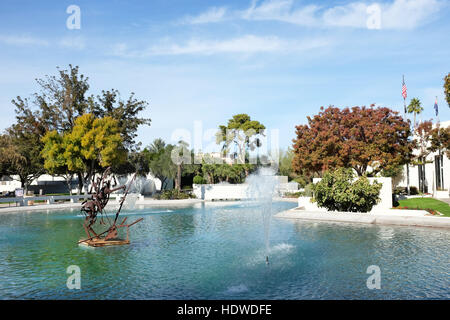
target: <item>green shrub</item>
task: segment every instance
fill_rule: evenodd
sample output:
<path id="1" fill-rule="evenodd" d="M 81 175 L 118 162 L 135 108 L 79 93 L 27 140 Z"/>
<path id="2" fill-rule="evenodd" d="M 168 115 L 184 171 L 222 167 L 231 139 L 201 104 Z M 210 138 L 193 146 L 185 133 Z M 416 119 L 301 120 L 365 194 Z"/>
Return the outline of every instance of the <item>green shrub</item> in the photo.
<path id="1" fill-rule="evenodd" d="M 341 168 L 333 172 L 326 172 L 321 181 L 314 185 L 313 189 L 314 193 L 314 199 L 319 207 L 323 207 L 331 211 L 352 212 L 369 212 L 372 208 L 379 200 L 379 195 L 382 184 L 375 181 L 371 184 L 369 180 L 365 177 L 359 177 L 356 181 L 352 169 L 345 169 Z"/>
<path id="2" fill-rule="evenodd" d="M 301 191 L 297 192 L 287 192 L 283 194 L 285 195 L 282 195 L 286 198 L 299 198 L 297 197 L 303 196 L 303 192 L 299 192 Z"/>
<path id="3" fill-rule="evenodd" d="M 171 200 L 184 199 L 195 198 L 195 195 L 193 194 L 182 192 L 181 192 L 176 189 L 172 189 L 174 190 L 166 190 L 164 191 L 160 194 L 156 196 L 157 199 L 164 200 Z"/>
<path id="4" fill-rule="evenodd" d="M 312 183 L 310 183 L 305 186 L 304 187 L 304 191 L 292 192 L 288 192 L 284 194 L 284 197 L 290 198 L 299 197 L 312 197 L 313 195 L 313 188 L 314 184 Z"/>
<path id="5" fill-rule="evenodd" d="M 194 175 L 193 182 L 195 184 L 205 184 L 206 182 L 206 181 L 202 176 L 198 175 L 196 175 L 195 177 Z"/>
<path id="6" fill-rule="evenodd" d="M 418 188 L 414 186 L 410 186 L 410 195 L 418 195 L 419 193 Z"/>
<path id="7" fill-rule="evenodd" d="M 396 195 L 407 195 L 407 188 L 405 187 L 396 187 L 393 193 Z M 410 186 L 410 195 L 418 195 L 419 193 L 418 188 L 414 186 Z"/>

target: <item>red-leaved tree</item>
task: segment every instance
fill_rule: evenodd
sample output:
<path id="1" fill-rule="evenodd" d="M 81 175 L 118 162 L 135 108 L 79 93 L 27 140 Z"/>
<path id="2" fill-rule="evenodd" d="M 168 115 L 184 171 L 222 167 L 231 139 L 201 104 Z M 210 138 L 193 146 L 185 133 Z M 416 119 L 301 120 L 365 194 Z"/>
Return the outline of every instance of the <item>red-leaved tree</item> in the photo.
<path id="1" fill-rule="evenodd" d="M 324 171 L 341 167 L 353 168 L 359 176 L 365 175 L 374 176 L 382 170 L 405 164 L 411 159 L 414 142 L 409 139 L 411 133 L 409 123 L 404 120 L 398 113 L 388 108 L 371 106 L 369 107 L 357 107 L 341 109 L 331 106 L 326 109 L 321 107 L 319 114 L 308 118 L 308 124 L 296 126 L 296 135 L 293 146 L 295 155 L 293 161 L 293 168 L 297 173 L 309 175 L 316 174 L 320 175 Z"/>

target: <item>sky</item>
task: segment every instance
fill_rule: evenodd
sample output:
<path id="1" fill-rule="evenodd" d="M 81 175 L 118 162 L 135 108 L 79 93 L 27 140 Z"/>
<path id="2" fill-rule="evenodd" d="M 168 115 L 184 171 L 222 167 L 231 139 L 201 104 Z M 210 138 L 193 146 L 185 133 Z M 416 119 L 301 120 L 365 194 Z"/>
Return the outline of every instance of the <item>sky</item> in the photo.
<path id="1" fill-rule="evenodd" d="M 90 93 L 96 95 L 102 90 L 117 89 L 125 100 L 134 91 L 136 98 L 148 101 L 149 105 L 142 116 L 152 118 L 151 126 L 140 128 L 138 139 L 145 146 L 160 137 L 169 142 L 176 142 L 178 132 L 189 132 L 192 146 L 194 139 L 200 139 L 204 151 L 212 150 L 214 146 L 210 133 L 237 113 L 245 113 L 264 124 L 268 130 L 278 130 L 279 147 L 286 148 L 292 145 L 296 125 L 307 123 L 307 117 L 318 113 L 321 106 L 351 107 L 375 104 L 403 112 L 403 100 L 401 92 L 403 74 L 408 88 L 407 104 L 412 97 L 419 97 L 425 110 L 417 119 L 429 120 L 435 117 L 433 105 L 437 96 L 440 121 L 450 120 L 450 109 L 444 98 L 443 79 L 450 70 L 450 3 L 444 0 L 329 1 L 279 0 L 227 0 L 77 1 L 37 1 L 1 0 L 0 5 L 0 130 L 7 128 L 16 120 L 11 100 L 17 96 L 28 97 L 39 89 L 34 79 L 56 74 L 56 67 L 65 68 L 70 64 L 79 66 L 81 73 L 89 77 Z M 79 25 L 75 11 L 70 10 L 75 5 L 79 10 Z M 195 123 L 201 123 L 202 130 L 194 132 Z"/>

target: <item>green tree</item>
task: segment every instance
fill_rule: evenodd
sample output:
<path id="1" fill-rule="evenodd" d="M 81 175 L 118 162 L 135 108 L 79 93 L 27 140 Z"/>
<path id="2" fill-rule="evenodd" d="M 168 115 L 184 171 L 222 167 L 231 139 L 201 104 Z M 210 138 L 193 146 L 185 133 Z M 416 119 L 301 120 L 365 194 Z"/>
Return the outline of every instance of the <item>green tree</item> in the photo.
<path id="1" fill-rule="evenodd" d="M 10 175 L 18 175 L 23 188 L 27 191 L 30 183 L 44 173 L 43 160 L 40 156 L 43 145 L 41 138 L 45 135 L 46 129 L 42 124 L 38 114 L 29 110 L 16 108 L 16 116 L 17 122 L 6 130 L 10 144 L 8 149 L 9 159 L 13 160 L 10 164 Z"/>
<path id="2" fill-rule="evenodd" d="M 207 182 L 211 184 L 223 182 L 236 183 L 243 183 L 245 180 L 247 172 L 251 172 L 255 170 L 256 166 L 252 164 L 230 164 L 224 163 L 222 164 L 208 163 L 204 161 L 201 167 L 201 171 Z"/>
<path id="3" fill-rule="evenodd" d="M 292 148 L 289 148 L 285 151 L 280 150 L 279 155 L 279 166 L 278 171 L 280 175 L 287 176 L 289 180 L 294 180 L 298 182 L 303 186 L 306 184 L 306 179 L 295 172 L 293 168 L 293 163 L 295 154 Z"/>
<path id="4" fill-rule="evenodd" d="M 139 145 L 135 140 L 138 127 L 142 125 L 150 125 L 150 119 L 137 116 L 149 105 L 144 101 L 137 100 L 132 93 L 128 99 L 124 101 L 118 98 L 121 94 L 116 90 L 104 91 L 96 97 L 88 94 L 90 88 L 87 77 L 80 73 L 78 66 L 69 65 L 68 70 L 58 69 L 57 75 L 49 76 L 36 80 L 39 88 L 38 92 L 34 93 L 30 99 L 18 97 L 12 101 L 16 108 L 17 118 L 20 123 L 33 116 L 46 131 L 56 130 L 60 134 L 71 132 L 75 124 L 75 119 L 87 113 L 93 113 L 96 118 L 102 118 L 111 117 L 118 121 L 119 131 L 123 141 L 123 146 L 128 152 L 133 153 L 139 149 Z M 127 162 L 112 167 L 114 172 L 123 174 L 135 171 L 137 164 L 132 162 L 136 160 L 136 155 L 129 155 Z M 80 190 L 82 186 L 83 173 L 77 172 Z"/>
<path id="5" fill-rule="evenodd" d="M 108 117 L 97 119 L 91 114 L 86 114 L 75 119 L 75 124 L 71 132 L 66 134 L 65 139 L 65 151 L 64 156 L 67 162 L 68 170 L 83 173 L 82 178 L 86 193 L 91 178 L 95 173 L 97 168 L 103 168 L 117 164 L 123 163 L 126 159 L 126 153 L 117 120 Z"/>
<path id="6" fill-rule="evenodd" d="M 189 151 L 187 143 L 183 141 L 179 141 L 177 145 L 171 151 L 171 159 L 172 163 L 176 166 L 176 170 L 175 189 L 181 192 L 181 180 L 184 166 L 192 163 L 192 155 L 191 151 Z"/>
<path id="7" fill-rule="evenodd" d="M 248 114 L 238 114 L 229 119 L 227 125 L 220 125 L 219 130 L 216 135 L 216 144 L 222 144 L 222 149 L 227 154 L 231 154 L 234 158 L 238 160 L 238 163 L 242 164 L 246 163 L 249 158 L 249 152 L 252 151 L 261 146 L 261 142 L 260 137 L 264 135 L 265 126 L 258 121 L 252 120 Z M 233 145 L 236 149 L 236 151 L 232 152 Z M 246 172 L 247 176 L 248 172 Z"/>
<path id="8" fill-rule="evenodd" d="M 384 177 L 389 177 L 391 178 L 391 182 L 392 190 L 394 190 L 397 185 L 402 181 L 404 177 L 403 174 L 404 173 L 403 166 L 394 166 L 396 165 L 385 168 L 381 172 L 381 176 Z"/>
<path id="9" fill-rule="evenodd" d="M 75 119 L 88 111 L 92 102 L 86 93 L 89 89 L 88 78 L 78 72 L 80 68 L 69 65 L 69 70 L 61 70 L 58 68 L 58 76 L 47 76 L 43 79 L 36 80 L 40 89 L 39 92 L 33 94 L 34 99 L 31 101 L 34 106 L 36 116 L 47 130 L 55 130 L 59 132 L 70 131 L 73 127 L 75 123 Z M 29 106 L 30 99 L 18 97 L 11 102 L 16 106 L 19 123 L 22 117 L 27 117 L 27 115 L 33 108 Z"/>
<path id="10" fill-rule="evenodd" d="M 97 100 L 93 103 L 93 113 L 97 118 L 111 117 L 117 120 L 119 125 L 121 135 L 123 139 L 125 148 L 131 152 L 137 151 L 139 149 L 140 143 L 136 143 L 135 139 L 137 136 L 137 131 L 140 125 L 150 125 L 152 119 L 146 118 L 142 118 L 137 115 L 142 112 L 143 112 L 148 105 L 146 101 L 137 100 L 132 92 L 128 99 L 124 101 L 119 98 L 120 94 L 118 90 L 112 89 L 109 91 L 102 91 L 101 95 L 97 96 Z"/>
<path id="11" fill-rule="evenodd" d="M 13 143 L 11 137 L 7 134 L 2 134 L 0 137 L 0 177 L 4 175 L 8 176 L 14 174 L 14 167 L 16 162 L 21 160 L 22 157 Z"/>
<path id="12" fill-rule="evenodd" d="M 423 108 L 419 99 L 418 98 L 415 98 L 411 99 L 410 103 L 407 107 L 407 112 L 409 113 L 413 113 L 414 117 L 414 131 L 416 128 L 416 115 L 421 113 L 423 110 Z"/>
<path id="13" fill-rule="evenodd" d="M 44 167 L 49 174 L 63 177 L 64 178 L 70 194 L 72 194 L 71 182 L 74 175 L 76 171 L 69 170 L 67 163 L 68 162 L 65 156 L 65 151 L 67 147 L 67 140 L 63 135 L 59 134 L 56 130 L 52 130 L 47 132 L 45 136 L 41 139 L 44 145 L 41 155 L 44 159 Z"/>
<path id="14" fill-rule="evenodd" d="M 173 162 L 171 157 L 174 146 L 170 144 L 166 145 L 166 144 L 162 139 L 158 138 L 153 141 L 153 143 L 146 148 L 143 151 L 147 158 L 149 168 L 151 173 L 157 178 L 161 181 L 161 190 L 166 190 L 169 179 L 175 179 L 177 171 L 176 165 Z"/>

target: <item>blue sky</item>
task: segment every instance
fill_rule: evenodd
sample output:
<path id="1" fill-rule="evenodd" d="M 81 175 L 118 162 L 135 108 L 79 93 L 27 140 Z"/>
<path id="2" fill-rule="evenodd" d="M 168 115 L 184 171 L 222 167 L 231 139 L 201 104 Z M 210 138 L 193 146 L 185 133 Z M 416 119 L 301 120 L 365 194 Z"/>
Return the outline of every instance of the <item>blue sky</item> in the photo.
<path id="1" fill-rule="evenodd" d="M 56 66 L 79 65 L 82 73 L 90 78 L 91 92 L 97 94 L 103 89 L 118 89 L 125 100 L 131 92 L 150 103 L 145 116 L 152 118 L 152 126 L 139 130 L 139 139 L 146 145 L 159 136 L 170 142 L 174 129 L 193 130 L 194 121 L 202 121 L 203 129 L 215 128 L 237 113 L 247 113 L 270 129 L 279 129 L 280 147 L 286 148 L 294 137 L 295 125 L 305 123 L 307 115 L 315 115 L 321 106 L 335 105 L 340 107 L 375 104 L 402 111 L 401 80 L 404 73 L 408 89 L 408 98 L 419 97 L 425 109 L 421 119 L 434 118 L 433 103 L 437 95 L 441 121 L 450 120 L 450 109 L 443 98 L 442 79 L 450 70 L 449 56 L 450 6 L 445 0 L 331 1 L 272 0 L 210 1 L 19 1 L 1 0 L 0 8 L 0 131 L 14 123 L 14 110 L 10 100 L 19 95 L 25 98 L 37 90 L 35 79 L 56 73 Z M 73 4 L 81 9 L 81 29 L 71 31 L 66 27 L 67 7 Z M 380 14 L 379 24 L 367 26 L 374 5 Z"/>

